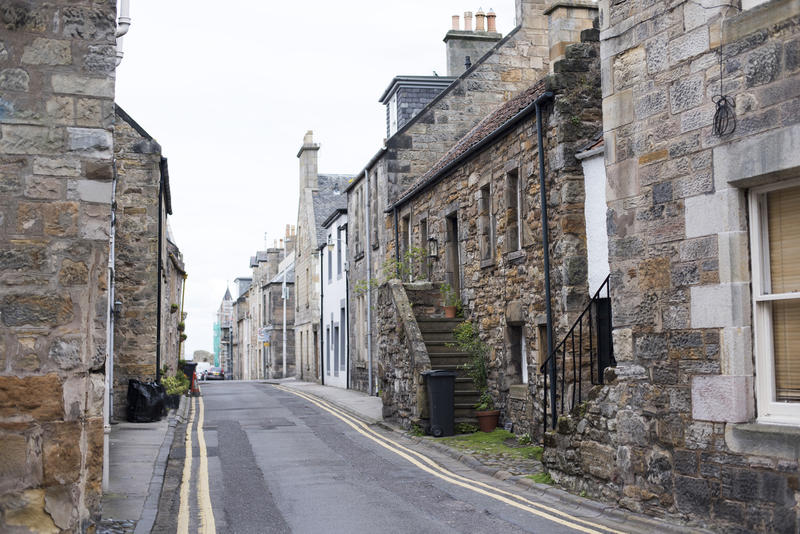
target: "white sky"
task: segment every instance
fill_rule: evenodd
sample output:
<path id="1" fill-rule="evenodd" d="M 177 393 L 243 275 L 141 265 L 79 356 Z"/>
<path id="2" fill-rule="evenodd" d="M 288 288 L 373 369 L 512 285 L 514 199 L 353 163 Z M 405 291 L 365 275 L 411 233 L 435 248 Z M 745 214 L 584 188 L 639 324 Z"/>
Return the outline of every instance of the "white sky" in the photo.
<path id="1" fill-rule="evenodd" d="M 468 11 L 495 9 L 498 29 L 505 36 L 514 26 L 514 0 L 498 0 L 485 6 L 465 0 L 405 0 L 391 3 L 384 0 L 316 0 L 275 2 L 271 0 L 131 0 L 132 27 L 124 39 L 124 58 L 117 71 L 116 102 L 159 142 L 169 162 L 173 212 L 170 224 L 187 266 L 187 356 L 200 349 L 212 351 L 213 321 L 227 284 L 238 276 L 250 276 L 249 257 L 265 247 L 265 232 L 270 246 L 284 235 L 286 224 L 296 224 L 298 189 L 298 152 L 305 131 L 312 129 L 319 144 L 319 172 L 357 174 L 379 148 L 385 135 L 385 109 L 377 100 L 395 75 L 446 75 L 444 36 L 451 24 L 451 16 Z"/>

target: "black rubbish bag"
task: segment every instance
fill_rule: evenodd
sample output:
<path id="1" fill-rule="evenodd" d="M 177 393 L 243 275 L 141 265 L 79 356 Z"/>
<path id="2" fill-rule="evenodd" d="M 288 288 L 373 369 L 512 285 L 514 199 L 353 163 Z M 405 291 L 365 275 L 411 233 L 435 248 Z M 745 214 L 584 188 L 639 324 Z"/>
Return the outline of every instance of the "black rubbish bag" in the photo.
<path id="1" fill-rule="evenodd" d="M 163 387 L 157 383 L 147 383 L 134 379 L 130 379 L 128 388 L 127 399 L 127 420 L 130 422 L 152 422 L 160 420 L 166 412 L 166 393 Z"/>

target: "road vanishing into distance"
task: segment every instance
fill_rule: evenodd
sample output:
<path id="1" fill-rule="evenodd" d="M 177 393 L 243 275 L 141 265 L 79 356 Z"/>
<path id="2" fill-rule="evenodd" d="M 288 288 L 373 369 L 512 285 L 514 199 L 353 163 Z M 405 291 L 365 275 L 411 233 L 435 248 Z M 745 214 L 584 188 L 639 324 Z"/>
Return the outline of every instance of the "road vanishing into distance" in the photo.
<path id="1" fill-rule="evenodd" d="M 489 477 L 400 434 L 366 424 L 317 398 L 277 385 L 254 382 L 203 383 L 203 396 L 192 400 L 185 432 L 176 432 L 154 532 L 285 533 L 492 533 L 606 533 L 630 531 L 594 510 L 565 505 L 545 492 L 529 490 Z"/>

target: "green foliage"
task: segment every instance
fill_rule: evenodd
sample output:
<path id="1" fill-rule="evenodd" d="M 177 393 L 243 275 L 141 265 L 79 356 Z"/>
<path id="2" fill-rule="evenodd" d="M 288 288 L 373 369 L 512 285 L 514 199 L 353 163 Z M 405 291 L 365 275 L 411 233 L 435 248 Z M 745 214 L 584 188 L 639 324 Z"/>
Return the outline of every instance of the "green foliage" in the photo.
<path id="1" fill-rule="evenodd" d="M 186 340 L 188 336 L 185 333 L 181 333 L 180 337 L 180 341 L 182 342 Z"/>
<path id="2" fill-rule="evenodd" d="M 183 332 L 185 329 L 185 323 L 182 321 L 178 323 L 177 328 L 177 329 L 179 332 Z"/>
<path id="3" fill-rule="evenodd" d="M 445 306 L 454 306 L 458 307 L 461 306 L 461 301 L 458 292 L 453 289 L 448 283 L 443 283 L 440 287 L 440 293 L 442 297 L 444 307 Z"/>
<path id="4" fill-rule="evenodd" d="M 190 386 L 190 382 L 183 372 L 179 372 L 174 376 L 166 376 L 161 379 L 161 383 L 168 395 L 181 394 L 185 394 L 188 390 Z"/>
<path id="5" fill-rule="evenodd" d="M 480 428 L 476 425 L 464 422 L 455 424 L 455 430 L 457 434 L 471 434 L 477 432 Z"/>
<path id="6" fill-rule="evenodd" d="M 520 444 L 527 445 L 531 443 L 532 442 L 530 434 L 526 432 L 518 437 L 517 439 Z"/>
<path id="7" fill-rule="evenodd" d="M 354 292 L 357 296 L 362 296 L 366 294 L 369 288 L 370 289 L 374 290 L 378 287 L 379 283 L 377 279 L 373 278 L 368 281 L 366 280 L 358 280 L 353 284 L 353 288 Z"/>
<path id="8" fill-rule="evenodd" d="M 487 389 L 481 392 L 479 400 L 474 406 L 475 410 L 480 411 L 488 411 L 494 409 L 494 404 L 493 399 L 489 393 Z"/>
<path id="9" fill-rule="evenodd" d="M 184 359 L 179 359 L 178 365 L 178 369 L 182 371 L 186 363 L 186 360 Z"/>
<path id="10" fill-rule="evenodd" d="M 179 308 L 178 304 L 174 303 L 173 302 L 170 306 L 170 312 L 173 313 L 177 312 Z"/>
<path id="11" fill-rule="evenodd" d="M 468 376 L 472 379 L 476 389 L 480 392 L 482 397 L 485 392 L 488 395 L 487 391 L 488 387 L 488 365 L 487 358 L 489 349 L 487 345 L 481 340 L 473 323 L 469 321 L 463 321 L 454 330 L 455 346 L 460 350 L 469 354 L 469 361 L 462 366 Z"/>
<path id="12" fill-rule="evenodd" d="M 421 279 L 424 274 L 422 271 L 427 252 L 423 249 L 418 247 L 410 247 L 402 256 L 400 260 L 393 259 L 386 262 L 383 267 L 383 279 L 388 280 L 394 278 L 398 278 L 405 282 L 411 282 Z"/>
<path id="13" fill-rule="evenodd" d="M 412 423 L 412 424 L 409 430 L 409 434 L 413 436 L 419 437 L 424 436 L 425 433 L 420 425 L 416 423 Z"/>
<path id="14" fill-rule="evenodd" d="M 531 479 L 536 483 L 552 485 L 555 483 L 549 474 L 545 472 L 541 472 L 531 475 L 526 476 Z"/>
<path id="15" fill-rule="evenodd" d="M 515 436 L 507 431 L 499 428 L 489 433 L 482 432 L 466 433 L 438 439 L 447 445 L 470 454 L 502 455 L 507 457 L 521 459 L 533 459 L 541 460 L 542 448 L 534 446 L 509 446 L 508 442 L 514 443 Z"/>

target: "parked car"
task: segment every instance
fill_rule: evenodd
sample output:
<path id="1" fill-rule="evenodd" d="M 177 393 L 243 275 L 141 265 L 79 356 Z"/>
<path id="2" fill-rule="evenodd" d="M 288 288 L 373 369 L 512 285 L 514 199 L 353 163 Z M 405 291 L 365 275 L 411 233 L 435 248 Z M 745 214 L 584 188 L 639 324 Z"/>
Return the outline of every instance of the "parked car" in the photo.
<path id="1" fill-rule="evenodd" d="M 210 367 L 206 373 L 206 380 L 225 380 L 224 370 L 220 367 Z"/>
<path id="2" fill-rule="evenodd" d="M 199 362 L 195 370 L 196 375 L 199 380 L 206 380 L 208 370 L 213 366 L 207 362 Z"/>

